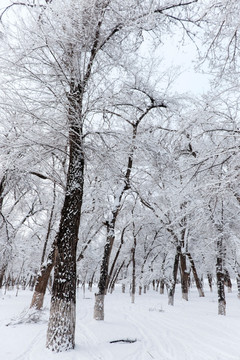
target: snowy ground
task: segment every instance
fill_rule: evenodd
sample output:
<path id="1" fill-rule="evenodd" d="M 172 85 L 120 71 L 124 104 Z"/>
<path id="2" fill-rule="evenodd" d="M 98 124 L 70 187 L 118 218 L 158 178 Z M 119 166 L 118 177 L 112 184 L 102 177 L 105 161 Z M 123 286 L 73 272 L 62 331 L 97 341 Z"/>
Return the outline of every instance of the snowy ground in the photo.
<path id="1" fill-rule="evenodd" d="M 129 294 L 121 294 L 120 287 L 111 295 L 107 295 L 105 307 L 105 322 L 97 322 L 92 319 L 94 299 L 94 293 L 86 292 L 84 299 L 81 289 L 79 289 L 76 334 L 76 350 L 55 354 L 45 349 L 45 342 L 50 296 L 47 297 L 41 323 L 27 324 L 11 324 L 6 326 L 13 318 L 19 315 L 24 308 L 29 305 L 32 293 L 28 291 L 20 291 L 16 298 L 16 290 L 0 296 L 0 360 L 116 360 L 149 360 L 153 359 L 162 360 L 240 360 L 240 300 L 237 299 L 235 287 L 232 294 L 227 294 L 227 317 L 217 316 L 217 298 L 216 293 L 210 293 L 206 287 L 206 298 L 199 298 L 195 288 L 191 288 L 189 302 L 181 300 L 180 291 L 178 286 L 174 307 L 167 306 L 167 295 L 161 295 L 151 290 L 146 294 L 136 297 L 136 304 L 131 304 Z M 109 343 L 119 339 L 137 339 L 135 343 Z"/>

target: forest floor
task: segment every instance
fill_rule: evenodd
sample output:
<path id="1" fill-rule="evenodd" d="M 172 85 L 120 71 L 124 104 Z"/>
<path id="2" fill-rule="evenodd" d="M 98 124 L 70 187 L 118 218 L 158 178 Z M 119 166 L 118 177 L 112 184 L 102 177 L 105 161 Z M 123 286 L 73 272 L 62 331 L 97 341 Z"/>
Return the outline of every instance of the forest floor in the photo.
<path id="1" fill-rule="evenodd" d="M 210 293 L 206 285 L 204 298 L 199 298 L 195 287 L 191 288 L 188 302 L 181 299 L 180 286 L 177 287 L 174 307 L 167 306 L 167 295 L 161 295 L 151 290 L 146 294 L 136 296 L 135 304 L 131 304 L 129 293 L 122 294 L 119 286 L 115 292 L 106 296 L 105 305 L 105 321 L 93 321 L 94 292 L 87 292 L 83 295 L 82 289 L 78 289 L 76 337 L 76 349 L 65 353 L 53 353 L 45 349 L 45 342 L 49 310 L 50 296 L 46 295 L 45 307 L 38 322 L 26 323 L 28 317 L 25 313 L 30 303 L 32 293 L 28 290 L 19 292 L 16 297 L 16 291 L 10 291 L 0 296 L 0 360 L 152 360 L 240 360 L 240 301 L 237 297 L 236 285 L 234 285 L 232 293 L 227 293 L 227 316 L 217 316 L 217 292 Z M 137 340 L 131 343 L 115 342 L 110 344 L 113 340 Z M 30 317 L 36 320 L 34 312 Z"/>

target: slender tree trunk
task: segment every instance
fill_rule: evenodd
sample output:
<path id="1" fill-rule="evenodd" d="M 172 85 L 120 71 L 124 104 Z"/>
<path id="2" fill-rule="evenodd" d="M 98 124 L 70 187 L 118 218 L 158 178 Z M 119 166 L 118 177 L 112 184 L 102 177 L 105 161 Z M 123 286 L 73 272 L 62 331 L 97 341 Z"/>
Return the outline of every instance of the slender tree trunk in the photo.
<path id="1" fill-rule="evenodd" d="M 34 308 L 38 310 L 42 309 L 43 305 L 44 297 L 45 295 L 48 282 L 52 269 L 53 269 L 56 257 L 56 240 L 52 245 L 51 249 L 46 262 L 42 264 L 40 271 L 38 272 L 34 291 L 31 303 L 30 308 Z"/>
<path id="2" fill-rule="evenodd" d="M 161 279 L 160 282 L 160 294 L 164 294 L 164 287 L 165 283 L 164 279 Z"/>
<path id="3" fill-rule="evenodd" d="M 33 291 L 36 284 L 37 277 L 37 273 L 36 275 L 32 275 L 30 278 L 29 285 L 30 291 Z"/>
<path id="4" fill-rule="evenodd" d="M 92 288 L 95 274 L 96 270 L 95 270 L 92 275 L 90 280 L 89 281 L 88 288 L 90 292 L 92 292 Z"/>
<path id="5" fill-rule="evenodd" d="M 57 352 L 75 348 L 75 328 L 76 306 L 76 253 L 81 212 L 84 178 L 84 157 L 82 139 L 81 108 L 80 109 L 81 99 L 81 94 L 78 88 L 73 85 L 69 98 L 69 102 L 70 106 L 69 111 L 69 139 L 70 149 L 65 198 L 62 210 L 57 238 L 57 253 L 54 271 L 54 277 L 51 302 L 50 315 L 48 326 L 47 339 L 47 348 Z"/>
<path id="6" fill-rule="evenodd" d="M 99 320 L 104 320 L 104 295 L 106 294 L 109 281 L 109 276 L 108 272 L 109 266 L 109 262 L 113 245 L 115 238 L 115 225 L 117 218 L 118 214 L 120 210 L 122 199 L 125 192 L 130 189 L 130 180 L 133 164 L 133 157 L 135 149 L 135 142 L 137 134 L 137 130 L 138 126 L 145 115 L 149 112 L 150 108 L 147 108 L 145 112 L 138 119 L 135 124 L 132 124 L 132 145 L 129 153 L 127 165 L 127 169 L 124 178 L 124 183 L 122 188 L 119 192 L 118 200 L 116 198 L 116 204 L 114 209 L 112 212 L 110 221 L 107 221 L 107 238 L 106 243 L 104 249 L 104 253 L 101 265 L 100 274 L 100 278 L 98 286 L 98 292 L 95 296 L 94 319 Z"/>
<path id="7" fill-rule="evenodd" d="M 6 264 L 4 267 L 3 265 L 0 271 L 0 290 L 2 288 L 3 284 L 3 283 L 5 272 L 7 268 Z"/>
<path id="8" fill-rule="evenodd" d="M 123 244 L 124 242 L 124 234 L 127 227 L 127 225 L 122 231 L 121 237 L 120 244 L 116 253 L 110 269 L 107 280 L 106 286 L 108 289 L 109 283 L 113 274 L 114 269 L 118 258 Z"/>
<path id="9" fill-rule="evenodd" d="M 226 315 L 226 304 L 224 286 L 224 282 L 223 263 L 223 242 L 222 235 L 217 241 L 217 253 L 216 272 L 217 279 L 218 299 L 218 314 L 221 315 Z"/>
<path id="10" fill-rule="evenodd" d="M 112 249 L 115 237 L 114 231 L 115 227 L 115 216 L 110 223 L 107 223 L 107 239 L 106 243 L 104 247 L 104 253 L 101 265 L 100 273 L 100 277 L 98 285 L 98 292 L 95 296 L 94 317 L 95 320 L 104 320 L 104 296 L 106 295 L 108 280 L 108 276 L 109 262 Z"/>
<path id="11" fill-rule="evenodd" d="M 154 280 L 152 282 L 154 292 L 156 288 L 156 281 Z"/>
<path id="12" fill-rule="evenodd" d="M 55 205 L 56 195 L 56 188 L 55 190 L 56 185 L 54 183 L 53 192 L 53 201 L 48 223 L 48 226 L 45 240 L 42 254 L 41 263 L 41 267 L 37 275 L 34 292 L 30 306 L 30 308 L 34 308 L 40 310 L 43 306 L 44 298 L 49 278 L 54 265 L 56 256 L 55 254 L 56 244 L 56 240 L 52 245 L 46 263 L 44 263 L 45 256 L 48 243 L 51 232 Z"/>
<path id="13" fill-rule="evenodd" d="M 232 284 L 229 272 L 227 272 L 229 271 L 225 269 L 224 272 L 224 282 L 228 290 L 228 293 L 231 293 L 232 291 Z"/>
<path id="14" fill-rule="evenodd" d="M 115 281 L 117 277 L 118 271 L 117 267 L 112 275 L 112 278 L 110 282 L 109 281 L 108 290 L 110 293 L 111 295 L 115 287 Z"/>
<path id="15" fill-rule="evenodd" d="M 181 252 L 180 253 L 180 262 L 181 276 L 181 280 L 182 298 L 187 301 L 188 301 L 188 282 L 189 274 L 187 270 L 186 259 L 186 255 Z"/>
<path id="16" fill-rule="evenodd" d="M 196 285 L 197 288 L 199 293 L 199 297 L 203 297 L 205 296 L 204 293 L 202 283 L 198 276 L 194 261 L 192 258 L 191 254 L 189 252 L 185 254 L 189 257 L 188 258 L 190 263 L 194 278 Z"/>
<path id="17" fill-rule="evenodd" d="M 213 291 L 212 284 L 212 275 L 209 273 L 207 273 L 207 277 L 210 290 L 211 293 Z"/>
<path id="18" fill-rule="evenodd" d="M 113 277 L 113 279 L 111 281 L 110 285 L 111 293 L 113 292 L 115 285 L 116 282 L 118 278 L 119 274 L 123 267 L 125 263 L 125 262 L 124 260 L 118 269 L 116 269 L 115 274 Z"/>
<path id="19" fill-rule="evenodd" d="M 164 254 L 163 256 L 163 260 L 161 266 L 161 276 L 159 282 L 160 290 L 160 294 L 164 294 L 165 277 L 165 268 L 166 256 L 168 255 Z"/>
<path id="20" fill-rule="evenodd" d="M 169 287 L 168 296 L 168 305 L 174 305 L 174 300 L 175 288 L 177 279 L 177 275 L 179 262 L 179 256 L 181 249 L 181 247 L 179 246 L 177 246 L 177 249 L 174 261 L 173 272 L 173 276 Z"/>
<path id="21" fill-rule="evenodd" d="M 131 298 L 131 302 L 134 303 L 135 303 L 136 284 L 136 263 L 135 258 L 136 244 L 136 237 L 134 234 L 134 242 L 132 250 L 131 248 L 132 256 L 132 285 Z"/>

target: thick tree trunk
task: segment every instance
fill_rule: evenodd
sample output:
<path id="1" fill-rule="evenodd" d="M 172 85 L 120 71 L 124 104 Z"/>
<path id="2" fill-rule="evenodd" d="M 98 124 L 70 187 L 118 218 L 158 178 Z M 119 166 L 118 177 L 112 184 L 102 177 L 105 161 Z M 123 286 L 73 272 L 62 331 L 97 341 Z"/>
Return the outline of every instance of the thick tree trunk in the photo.
<path id="1" fill-rule="evenodd" d="M 81 212 L 84 178 L 84 159 L 82 139 L 81 110 L 79 105 L 81 102 L 81 95 L 78 89 L 73 88 L 69 98 L 70 107 L 69 112 L 69 126 L 70 124 L 69 137 L 70 151 L 65 198 L 62 210 L 57 238 L 57 253 L 54 271 L 54 277 L 51 302 L 50 317 L 48 325 L 47 340 L 47 348 L 57 352 L 75 348 L 75 342 L 76 282 L 76 253 Z"/>
<path id="2" fill-rule="evenodd" d="M 173 271 L 173 275 L 172 280 L 169 287 L 168 296 L 168 305 L 174 306 L 174 300 L 175 288 L 177 279 L 177 275 L 179 262 L 179 255 L 181 250 L 180 246 L 178 246 L 174 261 Z"/>
<path id="3" fill-rule="evenodd" d="M 187 255 L 190 263 L 194 278 L 196 285 L 197 288 L 199 293 L 199 297 L 203 297 L 205 296 L 204 293 L 202 283 L 198 276 L 194 261 L 192 258 L 191 254 L 189 253 L 185 254 Z"/>

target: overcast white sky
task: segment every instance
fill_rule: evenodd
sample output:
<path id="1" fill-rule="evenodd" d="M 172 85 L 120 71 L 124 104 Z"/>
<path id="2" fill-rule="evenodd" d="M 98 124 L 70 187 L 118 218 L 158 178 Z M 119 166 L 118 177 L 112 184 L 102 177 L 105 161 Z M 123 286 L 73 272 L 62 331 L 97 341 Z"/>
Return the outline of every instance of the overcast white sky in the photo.
<path id="1" fill-rule="evenodd" d="M 198 71 L 194 68 L 196 64 L 198 54 L 195 46 L 189 42 L 187 45 L 178 47 L 177 41 L 175 41 L 172 38 L 170 42 L 169 40 L 163 47 L 169 66 L 180 66 L 182 69 L 182 74 L 176 81 L 175 86 L 177 91 L 182 92 L 188 92 L 196 94 L 201 94 L 209 89 L 209 76 L 200 72 L 200 68 Z"/>
<path id="2" fill-rule="evenodd" d="M 167 68 L 181 67 L 181 75 L 176 79 L 174 84 L 174 88 L 177 92 L 182 93 L 188 92 L 188 93 L 197 95 L 206 92 L 209 88 L 209 76 L 196 71 L 194 68 L 194 61 L 197 60 L 197 53 L 196 49 L 193 44 L 189 43 L 184 46 L 178 46 L 179 37 L 178 39 L 177 33 L 174 37 L 170 37 L 166 40 L 164 45 L 161 45 L 159 52 L 159 56 L 164 57 L 165 64 Z M 8 5 L 14 1 L 8 0 L 0 0 L 0 13 Z"/>

